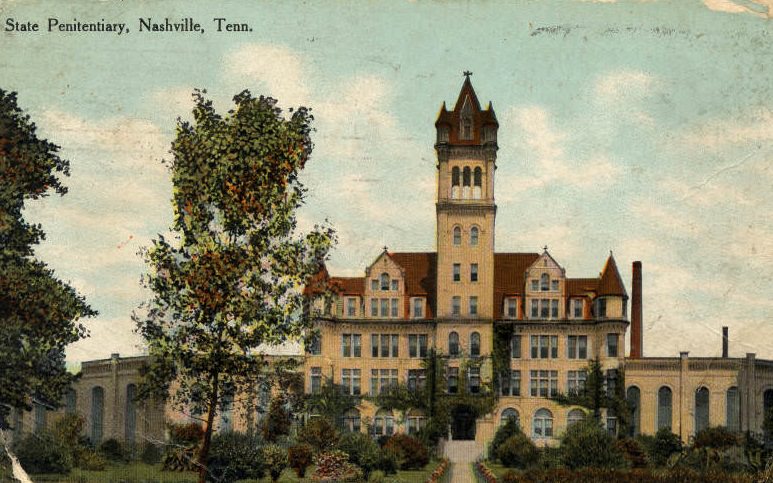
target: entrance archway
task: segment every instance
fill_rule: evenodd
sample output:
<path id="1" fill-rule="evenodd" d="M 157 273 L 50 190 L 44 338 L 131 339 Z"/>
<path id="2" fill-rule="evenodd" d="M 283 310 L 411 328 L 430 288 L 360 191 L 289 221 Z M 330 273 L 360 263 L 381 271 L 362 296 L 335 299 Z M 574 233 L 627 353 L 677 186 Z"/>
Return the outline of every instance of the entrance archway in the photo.
<path id="1" fill-rule="evenodd" d="M 452 440 L 474 440 L 476 431 L 476 418 L 473 410 L 468 406 L 464 405 L 462 406 L 456 406 L 452 412 L 452 424 L 451 426 Z"/>

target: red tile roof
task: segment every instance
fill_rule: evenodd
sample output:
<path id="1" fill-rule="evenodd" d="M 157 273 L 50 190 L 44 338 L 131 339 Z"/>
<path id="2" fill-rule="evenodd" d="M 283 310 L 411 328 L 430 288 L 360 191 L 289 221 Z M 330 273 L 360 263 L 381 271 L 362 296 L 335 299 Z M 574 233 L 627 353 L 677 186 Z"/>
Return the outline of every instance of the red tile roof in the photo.
<path id="1" fill-rule="evenodd" d="M 504 296 L 509 295 L 523 294 L 525 283 L 525 274 L 527 269 L 539 258 L 539 254 L 535 253 L 495 253 L 494 258 L 494 318 L 502 318 Z"/>
<path id="2" fill-rule="evenodd" d="M 342 295 L 362 295 L 365 287 L 365 277 L 330 277 L 330 284 L 333 288 L 333 290 Z"/>
<path id="3" fill-rule="evenodd" d="M 436 305 L 436 272 L 437 260 L 436 253 L 432 252 L 395 252 L 388 255 L 405 270 L 405 288 L 407 296 L 425 296 L 427 300 L 426 318 L 430 319 L 434 317 Z"/>
<path id="4" fill-rule="evenodd" d="M 619 272 L 613 255 L 611 253 L 602 271 L 599 284 L 598 295 L 603 295 L 622 296 L 627 298 L 627 293 L 623 282 Z"/>
<path id="5" fill-rule="evenodd" d="M 566 292 L 568 297 L 573 297 L 584 296 L 589 293 L 594 293 L 598 291 L 599 282 L 599 278 L 576 278 L 574 279 L 566 278 Z"/>

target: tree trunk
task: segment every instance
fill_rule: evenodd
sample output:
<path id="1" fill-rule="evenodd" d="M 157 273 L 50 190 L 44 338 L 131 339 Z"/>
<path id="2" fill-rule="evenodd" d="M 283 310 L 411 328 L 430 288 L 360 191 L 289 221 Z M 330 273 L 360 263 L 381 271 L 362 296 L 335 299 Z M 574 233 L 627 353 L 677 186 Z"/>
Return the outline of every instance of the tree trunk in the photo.
<path id="1" fill-rule="evenodd" d="M 204 436 L 198 457 L 199 473 L 198 483 L 205 483 L 208 470 L 207 461 L 211 443 L 213 429 L 213 425 L 219 397 L 218 388 L 219 375 L 217 372 L 213 377 L 213 383 L 209 401 L 206 423 L 204 430 Z"/>

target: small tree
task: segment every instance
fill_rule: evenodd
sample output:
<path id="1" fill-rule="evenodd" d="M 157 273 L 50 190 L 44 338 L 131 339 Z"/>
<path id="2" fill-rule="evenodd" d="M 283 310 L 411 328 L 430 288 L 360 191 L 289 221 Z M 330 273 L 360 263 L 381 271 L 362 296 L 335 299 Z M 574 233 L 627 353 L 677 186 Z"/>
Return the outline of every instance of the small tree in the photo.
<path id="1" fill-rule="evenodd" d="M 150 271 L 142 281 L 154 294 L 143 316 L 134 314 L 138 332 L 144 337 L 151 357 L 139 395 L 161 394 L 179 407 L 204 416 L 204 437 L 198 452 L 199 482 L 205 482 L 206 465 L 215 417 L 224 399 L 253 387 L 253 377 L 266 366 L 257 347 L 301 338 L 312 322 L 305 309 L 302 287 L 319 269 L 334 241 L 332 229 L 317 227 L 305 236 L 296 234 L 296 210 L 303 204 L 305 191 L 298 178 L 313 150 L 310 136 L 312 116 L 306 108 L 299 108 L 285 119 L 273 98 L 253 97 L 247 90 L 234 97 L 235 109 L 222 117 L 200 90 L 194 93 L 193 123 L 179 120 L 169 163 L 173 181 L 174 239 L 160 235 L 144 253 Z"/>
<path id="2" fill-rule="evenodd" d="M 570 426 L 562 437 L 560 449 L 562 462 L 569 468 L 574 469 L 591 467 L 611 469 L 625 467 L 625 459 L 621 450 L 616 446 L 614 438 L 607 434 L 594 419 L 588 418 Z"/>
<path id="3" fill-rule="evenodd" d="M 270 442 L 276 442 L 278 437 L 289 434 L 292 423 L 292 418 L 286 407 L 286 400 L 282 393 L 278 393 L 272 398 L 268 412 L 264 420 L 262 431 L 264 439 Z"/>

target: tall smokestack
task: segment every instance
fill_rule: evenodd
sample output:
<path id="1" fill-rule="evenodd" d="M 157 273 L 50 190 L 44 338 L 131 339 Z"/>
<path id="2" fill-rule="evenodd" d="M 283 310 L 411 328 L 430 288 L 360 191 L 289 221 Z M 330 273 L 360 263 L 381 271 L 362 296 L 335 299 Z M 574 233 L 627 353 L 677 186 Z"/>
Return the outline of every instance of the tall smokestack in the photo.
<path id="1" fill-rule="evenodd" d="M 643 317 L 642 304 L 642 265 L 641 261 L 633 261 L 632 280 L 631 332 L 631 339 L 630 358 L 637 359 L 643 357 L 642 328 L 642 321 Z"/>
<path id="2" fill-rule="evenodd" d="M 722 358 L 728 358 L 729 354 L 729 346 L 728 327 L 723 325 L 722 330 Z"/>

